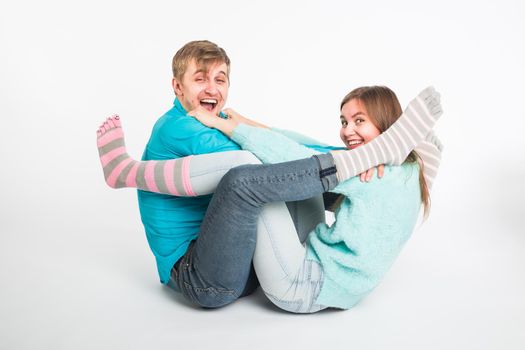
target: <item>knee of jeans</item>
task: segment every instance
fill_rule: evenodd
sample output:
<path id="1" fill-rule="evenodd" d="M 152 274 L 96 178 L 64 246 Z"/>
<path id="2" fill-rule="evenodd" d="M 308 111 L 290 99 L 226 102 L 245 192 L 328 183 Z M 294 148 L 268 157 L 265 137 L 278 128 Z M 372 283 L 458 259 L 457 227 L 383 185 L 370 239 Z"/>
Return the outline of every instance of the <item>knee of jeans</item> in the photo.
<path id="1" fill-rule="evenodd" d="M 289 312 L 299 314 L 306 314 L 318 312 L 324 308 L 320 305 L 308 303 L 308 301 L 297 299 L 299 300 L 288 300 L 280 299 L 270 294 L 265 293 L 268 299 L 276 306 L 280 309 Z"/>
<path id="2" fill-rule="evenodd" d="M 246 178 L 251 174 L 253 165 L 249 164 L 241 165 L 237 167 L 232 168 L 225 174 L 221 180 L 220 187 L 225 187 L 230 189 L 232 188 L 236 188 L 242 180 Z"/>
<path id="3" fill-rule="evenodd" d="M 221 289 L 212 287 L 206 287 L 204 288 L 191 286 L 189 283 L 184 282 L 184 286 L 185 290 L 183 294 L 188 297 L 191 301 L 204 308 L 217 308 L 225 306 L 229 304 L 238 299 L 237 294 L 232 290 Z"/>

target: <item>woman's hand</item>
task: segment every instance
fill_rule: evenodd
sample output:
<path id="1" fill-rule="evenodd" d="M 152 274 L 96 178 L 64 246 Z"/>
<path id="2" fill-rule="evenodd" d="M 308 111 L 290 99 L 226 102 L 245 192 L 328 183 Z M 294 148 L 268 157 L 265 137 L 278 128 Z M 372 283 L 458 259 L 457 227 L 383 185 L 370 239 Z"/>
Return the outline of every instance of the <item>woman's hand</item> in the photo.
<path id="1" fill-rule="evenodd" d="M 224 119 L 214 114 L 201 106 L 198 107 L 188 112 L 188 115 L 192 116 L 198 120 L 204 125 L 211 128 L 214 128 L 222 132 L 229 137 L 233 134 L 233 130 L 240 123 L 232 119 Z"/>
<path id="2" fill-rule="evenodd" d="M 243 116 L 234 110 L 230 108 L 223 109 L 223 113 L 227 115 L 229 119 L 233 120 L 237 122 L 237 124 L 241 123 L 255 127 L 268 128 L 266 125 L 262 124 L 250 119 Z"/>
<path id="3" fill-rule="evenodd" d="M 376 168 L 377 168 L 378 174 L 378 178 L 382 178 L 384 175 L 384 165 L 379 165 L 379 166 L 371 168 L 364 172 L 360 174 L 359 175 L 361 182 L 370 182 L 374 174 Z"/>
<path id="4" fill-rule="evenodd" d="M 198 107 L 188 112 L 188 115 L 192 116 L 198 120 L 204 125 L 211 128 L 215 128 L 218 119 L 222 119 L 218 117 L 218 116 L 211 112 L 201 106 L 198 106 Z"/>

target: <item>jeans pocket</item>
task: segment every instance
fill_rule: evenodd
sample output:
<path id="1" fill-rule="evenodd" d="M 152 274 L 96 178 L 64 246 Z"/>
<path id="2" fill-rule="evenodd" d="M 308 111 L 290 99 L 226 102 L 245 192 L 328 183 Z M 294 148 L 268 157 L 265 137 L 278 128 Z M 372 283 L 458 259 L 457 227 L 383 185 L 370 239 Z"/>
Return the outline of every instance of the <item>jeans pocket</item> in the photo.
<path id="1" fill-rule="evenodd" d="M 236 291 L 219 288 L 209 287 L 195 287 L 188 283 L 188 282 L 183 281 L 184 289 L 182 292 L 189 300 L 198 305 L 202 307 L 209 308 L 215 308 L 223 306 L 228 304 L 232 302 L 238 298 L 235 292 Z"/>

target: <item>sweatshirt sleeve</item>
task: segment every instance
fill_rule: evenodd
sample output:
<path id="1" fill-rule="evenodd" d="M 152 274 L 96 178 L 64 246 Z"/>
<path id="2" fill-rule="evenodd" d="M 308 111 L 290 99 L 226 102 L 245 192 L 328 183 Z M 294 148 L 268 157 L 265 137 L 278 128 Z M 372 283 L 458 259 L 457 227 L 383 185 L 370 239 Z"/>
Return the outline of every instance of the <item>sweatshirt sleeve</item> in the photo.
<path id="1" fill-rule="evenodd" d="M 158 155 L 154 159 L 166 159 L 182 157 L 192 155 L 235 150 L 241 149 L 240 147 L 224 134 L 215 129 L 208 128 L 192 117 L 182 116 L 183 117 L 173 118 L 159 126 L 155 131 L 153 141 L 150 140 L 150 152 L 154 152 Z"/>
<path id="2" fill-rule="evenodd" d="M 251 151 L 254 154 L 264 163 L 277 163 L 306 158 L 319 153 L 314 150 L 304 146 L 293 140 L 281 134 L 270 129 L 260 128 L 250 126 L 243 124 L 239 124 L 235 129 L 232 135 L 232 140 L 239 144 L 245 150 Z"/>

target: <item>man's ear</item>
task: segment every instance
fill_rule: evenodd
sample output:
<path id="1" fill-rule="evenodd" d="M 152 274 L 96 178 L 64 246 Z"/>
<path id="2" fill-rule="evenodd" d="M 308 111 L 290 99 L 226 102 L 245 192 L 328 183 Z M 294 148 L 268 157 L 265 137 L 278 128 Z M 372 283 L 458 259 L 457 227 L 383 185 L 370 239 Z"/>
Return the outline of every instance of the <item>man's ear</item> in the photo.
<path id="1" fill-rule="evenodd" d="M 172 79 L 172 84 L 175 95 L 178 96 L 182 95 L 182 87 L 180 82 L 175 78 Z"/>

